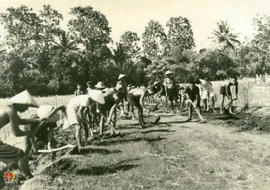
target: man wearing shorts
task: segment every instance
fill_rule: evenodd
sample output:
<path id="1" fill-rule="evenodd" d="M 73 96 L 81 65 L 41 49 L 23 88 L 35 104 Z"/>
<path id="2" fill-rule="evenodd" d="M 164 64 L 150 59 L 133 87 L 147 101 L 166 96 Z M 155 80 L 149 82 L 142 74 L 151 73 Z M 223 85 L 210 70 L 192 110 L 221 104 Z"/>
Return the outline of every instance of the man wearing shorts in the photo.
<path id="1" fill-rule="evenodd" d="M 220 113 L 223 114 L 224 110 L 224 105 L 225 97 L 228 101 L 229 111 L 230 114 L 233 114 L 233 109 L 232 111 L 233 105 L 233 101 L 234 99 L 237 100 L 238 98 L 238 82 L 236 77 L 231 77 L 228 83 L 224 83 L 220 88 L 220 93 L 222 100 L 220 109 Z M 232 94 L 232 87 L 235 87 L 235 96 L 237 96 L 233 99 Z"/>
<path id="2" fill-rule="evenodd" d="M 215 109 L 215 102 L 216 96 L 215 98 L 214 90 L 212 85 L 209 81 L 201 79 L 197 79 L 199 80 L 197 82 L 200 87 L 201 92 L 200 90 L 201 99 L 204 105 L 204 109 L 205 111 L 209 111 L 209 99 L 211 103 L 211 107 L 214 113 L 215 111 L 216 113 Z"/>

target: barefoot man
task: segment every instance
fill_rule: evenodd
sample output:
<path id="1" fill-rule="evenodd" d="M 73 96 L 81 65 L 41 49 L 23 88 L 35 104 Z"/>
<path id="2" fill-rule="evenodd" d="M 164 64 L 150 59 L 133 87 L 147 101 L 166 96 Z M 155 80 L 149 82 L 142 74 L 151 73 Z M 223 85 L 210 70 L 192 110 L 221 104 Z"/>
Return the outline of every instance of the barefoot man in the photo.
<path id="1" fill-rule="evenodd" d="M 64 125 L 64 129 L 68 127 L 75 127 L 76 132 L 75 133 L 75 137 L 76 139 L 79 152 L 82 147 L 81 144 L 81 132 L 80 132 L 82 125 L 87 135 L 88 131 L 87 126 L 86 127 L 85 123 L 91 125 L 90 121 L 88 121 L 87 117 L 88 109 L 93 101 L 95 103 L 104 104 L 105 102 L 104 97 L 102 92 L 98 90 L 90 90 L 87 95 L 83 95 L 77 96 L 70 100 L 66 108 L 67 120 L 66 120 Z"/>
<path id="2" fill-rule="evenodd" d="M 191 121 L 192 120 L 193 110 L 193 109 L 197 109 L 199 113 L 200 111 L 200 91 L 198 86 L 196 86 L 196 84 L 195 80 L 191 80 L 190 85 L 186 88 L 185 92 L 184 92 L 187 97 L 188 101 L 188 113 L 189 119 L 188 117 L 187 121 Z"/>
<path id="3" fill-rule="evenodd" d="M 228 83 L 224 83 L 220 88 L 220 93 L 221 97 L 222 101 L 221 99 L 220 113 L 223 114 L 224 110 L 224 104 L 226 97 L 228 101 L 229 111 L 230 114 L 234 114 L 233 111 L 233 101 L 238 99 L 238 82 L 236 77 L 231 77 Z M 232 93 L 232 87 L 234 87 L 235 93 L 235 98 L 233 98 Z"/>
<path id="4" fill-rule="evenodd" d="M 22 131 L 18 126 L 23 125 L 32 124 L 40 120 L 21 119 L 18 114 L 19 111 L 21 113 L 26 111 L 30 107 L 38 107 L 36 102 L 26 89 L 25 91 L 22 92 L 9 99 L 9 105 L 1 109 L 0 110 L 0 128 L 2 128 L 8 124 L 11 127 L 12 131 L 16 137 L 29 136 L 34 136 L 34 132 L 30 131 Z M 18 165 L 20 170 L 27 179 L 33 177 L 29 167 L 28 156 L 20 149 L 2 142 L 0 140 L 0 160 L 6 163 L 10 163 L 18 161 Z"/>

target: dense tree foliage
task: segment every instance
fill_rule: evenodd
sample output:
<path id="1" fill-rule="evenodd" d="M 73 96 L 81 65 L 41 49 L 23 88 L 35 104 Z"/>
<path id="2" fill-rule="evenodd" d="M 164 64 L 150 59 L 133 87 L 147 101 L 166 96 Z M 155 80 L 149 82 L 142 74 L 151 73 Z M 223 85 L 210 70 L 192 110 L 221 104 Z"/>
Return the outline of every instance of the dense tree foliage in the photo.
<path id="1" fill-rule="evenodd" d="M 212 38 L 217 46 L 217 49 L 203 49 L 198 52 L 194 50 L 195 45 L 192 28 L 189 20 L 183 16 L 169 18 L 164 27 L 158 21 L 150 20 L 141 36 L 131 31 L 124 32 L 118 42 L 113 42 L 111 36 L 111 28 L 105 15 L 90 6 L 84 7 L 78 6 L 71 9 L 67 27 L 63 27 L 63 18 L 62 14 L 48 5 L 44 5 L 42 10 L 35 12 L 30 8 L 25 6 L 8 8 L 5 12 L 0 15 L 0 20 L 5 30 L 4 40 L 0 45 L 0 96 L 10 96 L 26 88 L 36 95 L 63 94 L 72 93 L 77 83 L 84 85 L 88 81 L 96 82 L 102 81 L 109 86 L 114 85 L 117 80 L 118 74 L 123 73 L 127 74 L 128 82 L 137 85 L 147 84 L 156 80 L 162 80 L 165 72 L 169 69 L 175 72 L 177 82 L 187 82 L 192 78 L 200 77 L 210 80 L 222 80 L 230 76 L 253 76 L 270 72 L 269 62 L 270 44 L 269 36 L 270 30 L 270 16 L 262 15 L 253 20 L 257 27 L 256 33 L 252 39 L 241 44 L 229 25 L 226 21 L 217 22 L 217 28 L 213 31 Z"/>

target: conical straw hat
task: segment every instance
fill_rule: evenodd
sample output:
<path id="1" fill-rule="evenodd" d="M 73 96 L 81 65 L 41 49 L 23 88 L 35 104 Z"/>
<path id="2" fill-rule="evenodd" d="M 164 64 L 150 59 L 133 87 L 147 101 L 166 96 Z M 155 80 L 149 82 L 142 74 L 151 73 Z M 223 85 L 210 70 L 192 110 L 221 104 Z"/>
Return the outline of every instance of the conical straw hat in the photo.
<path id="1" fill-rule="evenodd" d="M 27 90 L 24 91 L 12 97 L 8 100 L 9 103 L 14 104 L 21 104 L 28 105 L 34 107 L 38 107 L 38 105 L 34 98 L 31 95 Z"/>
<path id="2" fill-rule="evenodd" d="M 169 75 L 174 73 L 172 72 L 168 70 L 169 71 L 166 71 L 165 75 Z"/>
<path id="3" fill-rule="evenodd" d="M 118 80 L 119 80 L 126 76 L 125 74 L 120 74 L 118 78 Z"/>
<path id="4" fill-rule="evenodd" d="M 48 118 L 48 117 L 55 109 L 55 107 L 50 105 L 43 105 L 39 107 L 37 111 L 37 114 L 40 119 Z M 60 114 L 58 113 L 53 114 L 49 119 L 49 122 L 58 122 L 56 121 L 60 120 Z"/>
<path id="5" fill-rule="evenodd" d="M 104 96 L 102 92 L 103 91 L 97 90 L 89 90 L 88 94 L 91 99 L 96 102 L 100 104 L 105 104 L 105 101 Z"/>

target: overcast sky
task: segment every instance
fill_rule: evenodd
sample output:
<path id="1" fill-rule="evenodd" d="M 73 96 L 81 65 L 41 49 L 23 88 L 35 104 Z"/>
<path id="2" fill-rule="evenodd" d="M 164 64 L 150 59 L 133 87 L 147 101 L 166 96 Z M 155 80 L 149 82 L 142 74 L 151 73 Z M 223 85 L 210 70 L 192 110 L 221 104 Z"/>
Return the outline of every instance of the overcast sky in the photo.
<path id="1" fill-rule="evenodd" d="M 63 14 L 64 17 L 67 21 L 69 17 L 70 8 L 79 5 L 83 6 L 90 5 L 99 11 L 106 15 L 112 29 L 111 35 L 114 41 L 118 41 L 120 37 L 125 31 L 130 30 L 137 33 L 141 36 L 147 23 L 152 19 L 159 21 L 164 26 L 171 16 L 172 17 L 183 16 L 188 18 L 191 22 L 197 49 L 211 47 L 211 39 L 209 39 L 217 21 L 222 20 L 227 20 L 236 33 L 238 33 L 242 42 L 247 37 L 251 37 L 254 31 L 253 22 L 253 18 L 258 14 L 270 14 L 270 0 L 0 0 L 0 12 L 4 12 L 6 8 L 11 6 L 16 7 L 21 5 L 25 5 L 31 7 L 36 11 L 41 9 L 43 4 L 49 4 Z"/>

